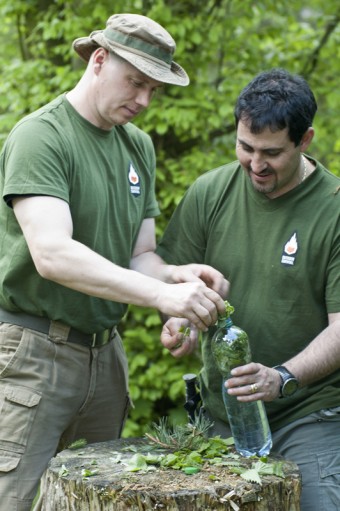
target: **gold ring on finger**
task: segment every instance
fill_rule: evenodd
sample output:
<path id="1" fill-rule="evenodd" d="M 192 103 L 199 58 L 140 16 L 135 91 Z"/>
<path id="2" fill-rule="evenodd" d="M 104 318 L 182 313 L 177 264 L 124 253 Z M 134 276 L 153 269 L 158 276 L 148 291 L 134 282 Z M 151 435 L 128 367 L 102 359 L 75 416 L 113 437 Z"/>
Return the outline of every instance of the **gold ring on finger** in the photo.
<path id="1" fill-rule="evenodd" d="M 251 393 L 254 394 L 258 391 L 258 387 L 257 387 L 256 383 L 252 384 L 251 385 Z"/>

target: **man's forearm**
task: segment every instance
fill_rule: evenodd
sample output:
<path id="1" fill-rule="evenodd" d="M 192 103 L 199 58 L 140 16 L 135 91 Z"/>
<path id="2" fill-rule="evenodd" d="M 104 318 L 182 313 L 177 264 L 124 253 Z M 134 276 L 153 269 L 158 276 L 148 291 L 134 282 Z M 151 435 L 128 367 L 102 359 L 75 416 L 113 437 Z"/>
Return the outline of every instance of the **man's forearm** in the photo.
<path id="1" fill-rule="evenodd" d="M 284 364 L 299 380 L 302 386 L 306 385 L 315 381 L 319 380 L 340 368 L 340 314 L 337 314 L 338 318 L 334 321 L 325 329 L 300 353 L 285 363 Z"/>
<path id="2" fill-rule="evenodd" d="M 167 265 L 162 258 L 152 251 L 148 251 L 140 254 L 132 258 L 130 264 L 130 269 L 137 271 L 146 275 L 168 283 L 174 283 L 172 276 L 173 268 L 175 268 L 171 265 Z"/>

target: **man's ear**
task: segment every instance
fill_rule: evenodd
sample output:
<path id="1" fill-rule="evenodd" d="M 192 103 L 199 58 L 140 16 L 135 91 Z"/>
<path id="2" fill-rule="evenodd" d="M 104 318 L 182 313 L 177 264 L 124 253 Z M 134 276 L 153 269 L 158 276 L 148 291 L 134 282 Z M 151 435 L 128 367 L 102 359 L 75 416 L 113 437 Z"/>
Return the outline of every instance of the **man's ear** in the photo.
<path id="1" fill-rule="evenodd" d="M 304 134 L 301 140 L 300 145 L 301 152 L 306 152 L 306 151 L 310 144 L 314 136 L 314 129 L 311 127 L 310 126 Z"/>
<path id="2" fill-rule="evenodd" d="M 92 56 L 93 58 L 93 62 L 95 70 L 99 71 L 101 67 L 104 62 L 108 57 L 109 56 L 109 52 L 105 49 L 101 47 L 95 50 Z"/>

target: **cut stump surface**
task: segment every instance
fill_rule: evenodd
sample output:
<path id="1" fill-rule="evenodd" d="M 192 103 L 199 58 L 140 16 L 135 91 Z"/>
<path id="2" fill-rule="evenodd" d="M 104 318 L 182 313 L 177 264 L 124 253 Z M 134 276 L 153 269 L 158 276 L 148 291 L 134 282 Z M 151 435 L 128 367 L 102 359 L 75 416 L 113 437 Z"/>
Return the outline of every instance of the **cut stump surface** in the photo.
<path id="1" fill-rule="evenodd" d="M 298 468 L 294 463 L 280 459 L 283 463 L 284 478 L 271 475 L 261 476 L 261 484 L 248 482 L 239 475 L 231 472 L 228 467 L 208 464 L 204 466 L 200 472 L 189 476 L 180 470 L 156 468 L 151 471 L 128 472 L 125 465 L 138 451 L 146 456 L 149 446 L 145 439 L 123 439 L 114 441 L 92 444 L 77 450 L 66 449 L 52 459 L 42 481 L 41 490 L 43 497 L 42 511 L 142 511 L 151 510 L 174 511 L 203 511 L 207 510 L 222 511 L 299 511 L 301 484 Z M 250 466 L 253 460 L 240 458 Z M 276 460 L 276 457 L 269 457 L 267 461 Z M 151 453 L 155 453 L 154 446 Z"/>

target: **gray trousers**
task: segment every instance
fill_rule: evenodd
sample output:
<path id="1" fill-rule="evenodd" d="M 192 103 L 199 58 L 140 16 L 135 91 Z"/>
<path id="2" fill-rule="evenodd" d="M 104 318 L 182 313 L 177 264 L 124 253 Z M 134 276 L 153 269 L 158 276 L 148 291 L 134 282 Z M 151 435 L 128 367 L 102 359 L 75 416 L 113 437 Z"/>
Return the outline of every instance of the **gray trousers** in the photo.
<path id="1" fill-rule="evenodd" d="M 273 444 L 272 453 L 277 453 L 296 463 L 300 469 L 302 480 L 301 511 L 340 511 L 340 407 L 322 410 L 295 421 L 273 433 Z M 215 421 L 212 434 L 226 438 L 231 436 L 230 430 L 223 421 Z"/>
<path id="2" fill-rule="evenodd" d="M 45 334 L 6 323 L 0 323 L 0 511 L 29 511 L 38 488 L 40 479 L 49 461 L 58 451 L 77 439 L 84 438 L 90 443 L 111 440 L 119 437 L 129 408 L 127 361 L 120 337 L 116 332 L 109 343 L 99 348 L 90 348 L 60 340 L 51 339 Z"/>

